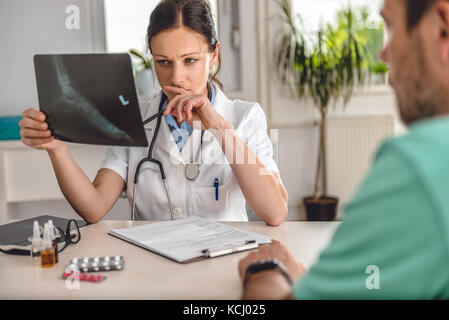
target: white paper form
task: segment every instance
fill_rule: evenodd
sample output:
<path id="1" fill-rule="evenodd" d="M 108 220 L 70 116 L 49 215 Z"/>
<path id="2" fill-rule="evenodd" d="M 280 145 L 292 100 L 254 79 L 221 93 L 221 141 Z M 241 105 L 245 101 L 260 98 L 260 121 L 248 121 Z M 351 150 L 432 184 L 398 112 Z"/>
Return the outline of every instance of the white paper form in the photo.
<path id="1" fill-rule="evenodd" d="M 165 222 L 161 222 L 123 229 L 110 230 L 110 234 L 163 255 L 176 261 L 181 262 L 203 256 L 202 250 L 230 245 L 242 245 L 249 241 L 256 241 L 260 244 L 271 243 L 271 238 L 263 235 L 239 229 L 214 221 L 197 217 L 190 217 L 185 219 Z"/>

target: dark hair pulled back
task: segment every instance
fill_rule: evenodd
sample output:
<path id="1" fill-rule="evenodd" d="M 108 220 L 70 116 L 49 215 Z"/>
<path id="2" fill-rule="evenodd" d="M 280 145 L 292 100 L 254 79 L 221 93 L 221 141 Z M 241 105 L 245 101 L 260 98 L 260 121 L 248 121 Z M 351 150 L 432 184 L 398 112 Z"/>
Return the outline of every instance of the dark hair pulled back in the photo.
<path id="1" fill-rule="evenodd" d="M 152 38 L 160 32 L 185 26 L 204 36 L 209 46 L 210 53 L 215 51 L 218 41 L 210 5 L 207 0 L 161 0 L 153 11 L 150 17 L 150 22 L 147 31 L 147 45 L 152 54 L 151 45 Z M 221 82 L 216 78 L 221 68 L 221 55 L 219 52 L 218 61 L 218 66 L 215 72 L 210 78 L 210 82 L 215 82 L 223 90 Z"/>

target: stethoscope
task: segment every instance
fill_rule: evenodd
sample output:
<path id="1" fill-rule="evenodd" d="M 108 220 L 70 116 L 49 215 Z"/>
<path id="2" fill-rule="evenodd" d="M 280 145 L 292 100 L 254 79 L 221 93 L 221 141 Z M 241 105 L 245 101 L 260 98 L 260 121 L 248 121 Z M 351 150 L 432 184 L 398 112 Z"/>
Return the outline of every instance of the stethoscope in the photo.
<path id="1" fill-rule="evenodd" d="M 149 123 L 156 119 L 157 119 L 157 122 L 152 140 L 149 149 L 148 156 L 140 161 L 136 169 L 134 181 L 133 193 L 132 216 L 132 221 L 135 221 L 135 196 L 140 170 L 143 164 L 148 161 L 157 164 L 159 168 L 164 186 L 168 202 L 171 216 L 171 220 L 174 220 L 173 215 L 173 209 L 170 194 L 166 177 L 163 165 L 159 160 L 153 158 L 152 155 L 155 142 L 157 138 L 161 123 L 163 112 L 164 112 L 163 107 L 167 97 L 162 91 L 162 95 L 158 110 L 158 112 L 143 122 L 144 126 Z M 199 168 L 198 157 L 198 153 L 202 152 L 204 130 L 203 132 L 202 130 L 201 135 L 200 151 L 196 153 L 195 161 L 186 165 L 185 170 L 185 175 L 187 179 L 193 181 L 198 177 L 200 172 Z"/>

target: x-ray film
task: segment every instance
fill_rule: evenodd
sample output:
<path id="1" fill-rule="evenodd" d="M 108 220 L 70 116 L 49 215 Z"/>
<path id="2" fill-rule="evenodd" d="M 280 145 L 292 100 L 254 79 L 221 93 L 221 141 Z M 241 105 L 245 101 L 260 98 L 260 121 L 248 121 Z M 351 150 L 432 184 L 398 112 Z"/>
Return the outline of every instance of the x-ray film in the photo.
<path id="1" fill-rule="evenodd" d="M 40 110 L 47 115 L 47 122 L 54 137 L 64 141 L 78 143 L 102 145 L 133 146 L 148 146 L 135 87 L 130 56 L 126 54 L 62 54 L 60 55 L 35 55 L 34 60 Z"/>

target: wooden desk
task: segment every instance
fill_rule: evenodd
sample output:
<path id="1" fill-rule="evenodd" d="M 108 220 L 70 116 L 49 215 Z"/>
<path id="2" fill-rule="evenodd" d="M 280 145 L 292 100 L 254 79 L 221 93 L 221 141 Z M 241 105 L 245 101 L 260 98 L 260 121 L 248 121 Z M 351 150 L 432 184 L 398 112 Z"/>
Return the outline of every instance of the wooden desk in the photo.
<path id="1" fill-rule="evenodd" d="M 32 266 L 30 257 L 6 255 L 0 252 L 0 299 L 187 299 L 240 299 L 241 289 L 238 272 L 238 261 L 249 253 L 244 252 L 202 261 L 186 265 L 180 264 L 106 234 L 110 229 L 123 228 L 149 223 L 148 221 L 129 222 L 125 221 L 105 221 L 81 229 L 82 240 L 77 244 L 68 246 L 59 256 L 59 262 L 55 267 L 48 269 Z M 231 226 L 263 234 L 279 240 L 289 248 L 297 259 L 309 265 L 313 263 L 330 239 L 339 223 L 335 222 L 284 222 L 280 227 L 270 227 L 261 222 L 226 222 Z M 123 271 L 102 272 L 108 277 L 104 282 L 98 283 L 80 282 L 80 290 L 67 290 L 62 274 L 71 258 L 89 256 L 106 256 L 108 255 L 123 255 L 125 260 L 125 267 Z"/>

